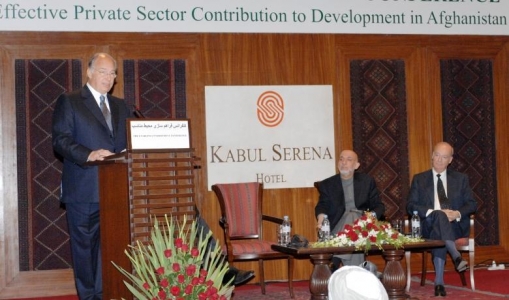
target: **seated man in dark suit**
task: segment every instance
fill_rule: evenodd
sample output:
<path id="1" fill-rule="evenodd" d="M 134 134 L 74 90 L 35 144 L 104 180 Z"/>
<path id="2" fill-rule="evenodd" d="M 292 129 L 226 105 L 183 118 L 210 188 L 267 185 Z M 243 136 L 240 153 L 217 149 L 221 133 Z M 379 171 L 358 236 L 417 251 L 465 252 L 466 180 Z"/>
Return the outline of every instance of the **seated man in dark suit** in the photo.
<path id="1" fill-rule="evenodd" d="M 363 211 L 370 211 L 375 213 L 378 218 L 382 217 L 385 211 L 385 207 L 381 200 L 375 181 L 372 177 L 366 174 L 355 172 L 360 166 L 357 154 L 351 150 L 345 150 L 341 152 L 338 164 L 339 173 L 320 182 L 318 189 L 320 194 L 318 203 L 315 208 L 315 215 L 317 219 L 317 228 L 320 229 L 325 214 L 330 219 L 331 234 L 335 235 L 344 228 L 345 224 L 351 224 L 362 215 Z M 338 258 L 342 260 L 343 265 L 360 265 L 364 260 L 364 254 L 361 253 L 357 254 L 339 255 L 332 258 L 336 269 L 339 264 Z"/>
<path id="2" fill-rule="evenodd" d="M 426 238 L 445 241 L 445 247 L 432 249 L 432 253 L 436 276 L 435 281 L 435 296 L 446 296 L 443 274 L 445 265 L 446 254 L 449 253 L 453 259 L 457 271 L 462 272 L 466 270 L 467 264 L 455 247 L 455 239 L 469 236 L 469 216 L 476 211 L 477 205 L 470 187 L 468 177 L 464 174 L 447 169 L 453 158 L 453 147 L 445 142 L 441 142 L 434 146 L 432 157 L 432 169 L 415 175 L 413 178 L 407 205 L 407 211 L 410 215 L 416 210 L 421 220 L 422 237 Z"/>

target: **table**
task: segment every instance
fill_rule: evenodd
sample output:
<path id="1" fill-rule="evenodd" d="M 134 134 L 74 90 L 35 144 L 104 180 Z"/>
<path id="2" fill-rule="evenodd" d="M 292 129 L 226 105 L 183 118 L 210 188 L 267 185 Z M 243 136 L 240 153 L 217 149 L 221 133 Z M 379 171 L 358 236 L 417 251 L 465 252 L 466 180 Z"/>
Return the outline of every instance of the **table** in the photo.
<path id="1" fill-rule="evenodd" d="M 386 262 L 383 272 L 383 277 L 382 282 L 390 299 L 406 299 L 405 289 L 406 283 L 406 275 L 401 264 L 405 251 L 419 250 L 440 247 L 445 245 L 444 241 L 438 240 L 426 240 L 422 242 L 404 244 L 402 248 L 397 249 L 391 245 L 383 245 L 383 251 L 374 246 L 368 253 L 373 254 L 380 252 Z M 361 252 L 364 250 L 357 250 L 353 247 L 299 248 L 295 248 L 274 244 L 271 249 L 295 256 L 309 256 L 314 267 L 310 279 L 310 284 L 311 300 L 328 299 L 328 281 L 331 274 L 329 266 L 332 260 L 332 256 L 336 254 L 347 254 L 357 252 Z"/>

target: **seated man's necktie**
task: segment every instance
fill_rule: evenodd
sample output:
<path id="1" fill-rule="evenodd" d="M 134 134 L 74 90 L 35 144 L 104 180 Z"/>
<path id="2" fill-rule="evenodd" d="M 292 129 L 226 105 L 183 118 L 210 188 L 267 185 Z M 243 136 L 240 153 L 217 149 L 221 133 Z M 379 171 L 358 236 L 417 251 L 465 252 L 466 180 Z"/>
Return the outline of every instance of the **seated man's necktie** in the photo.
<path id="1" fill-rule="evenodd" d="M 443 183 L 440 177 L 442 176 L 439 174 L 437 174 L 437 192 L 441 208 L 442 209 L 451 209 L 449 201 L 447 197 Z"/>

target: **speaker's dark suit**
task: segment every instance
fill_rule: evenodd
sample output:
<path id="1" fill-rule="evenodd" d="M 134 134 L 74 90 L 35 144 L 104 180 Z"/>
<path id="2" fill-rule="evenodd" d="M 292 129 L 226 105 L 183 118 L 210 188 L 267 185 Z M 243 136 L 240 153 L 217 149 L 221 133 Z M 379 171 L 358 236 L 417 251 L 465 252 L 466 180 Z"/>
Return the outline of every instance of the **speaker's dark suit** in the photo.
<path id="1" fill-rule="evenodd" d="M 317 216 L 322 213 L 327 214 L 331 224 L 331 228 L 334 228 L 345 212 L 345 197 L 340 174 L 337 174 L 320 182 L 318 186 L 319 194 L 320 192 L 319 200 L 315 208 L 315 215 Z M 382 217 L 385 211 L 385 207 L 381 201 L 377 187 L 373 178 L 366 174 L 355 172 L 353 180 L 354 190 L 354 196 L 355 206 L 360 210 L 367 211 L 367 210 L 376 212 L 378 218 Z"/>
<path id="2" fill-rule="evenodd" d="M 126 148 L 126 119 L 132 115 L 124 101 L 108 94 L 108 99 L 113 125 L 113 134 L 109 129 L 100 109 L 89 88 L 85 85 L 82 89 L 59 97 L 54 110 L 52 130 L 53 147 L 56 152 L 63 157 L 63 164 L 60 201 L 66 204 L 69 229 L 76 284 L 80 299 L 100 299 L 102 295 L 102 285 L 100 251 L 98 166 L 85 166 L 89 155 L 93 150 L 106 149 L 115 153 L 119 153 Z"/>
<path id="3" fill-rule="evenodd" d="M 454 236 L 452 240 L 462 237 L 467 237 L 469 234 L 469 221 L 470 215 L 476 211 L 477 205 L 470 187 L 468 178 L 465 174 L 447 169 L 447 196 L 451 204 L 452 210 L 456 210 L 460 212 L 461 218 L 459 222 L 455 221 L 451 222 L 451 229 Z M 426 222 L 426 215 L 428 211 L 434 209 L 435 198 L 433 174 L 432 169 L 424 172 L 414 175 L 411 186 L 407 206 L 407 211 L 410 215 L 414 211 L 418 211 L 421 221 L 422 235 L 427 238 L 436 238 L 429 236 L 431 230 L 429 222 Z"/>

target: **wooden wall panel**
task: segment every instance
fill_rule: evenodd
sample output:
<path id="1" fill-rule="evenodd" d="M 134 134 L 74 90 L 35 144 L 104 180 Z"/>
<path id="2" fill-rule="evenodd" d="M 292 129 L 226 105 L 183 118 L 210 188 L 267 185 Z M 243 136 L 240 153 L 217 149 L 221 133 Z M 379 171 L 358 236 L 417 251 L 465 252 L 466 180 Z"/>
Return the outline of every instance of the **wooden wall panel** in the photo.
<path id="1" fill-rule="evenodd" d="M 499 246 L 477 247 L 476 262 L 492 259 L 509 262 L 509 219 L 503 217 L 509 209 L 509 179 L 506 173 L 508 169 L 509 140 L 505 120 L 509 113 L 509 60 L 509 37 L 453 36 L 344 35 L 312 34 L 198 34 L 130 33 L 60 33 L 0 32 L 1 61 L 0 70 L 0 102 L 2 106 L 0 114 L 0 177 L 2 181 L 0 192 L 0 251 L 5 259 L 0 260 L 0 298 L 8 298 L 21 289 L 15 278 L 19 275 L 16 269 L 17 233 L 16 229 L 17 190 L 15 158 L 15 133 L 13 64 L 16 58 L 87 58 L 95 51 L 109 51 L 119 59 L 160 59 L 182 58 L 187 60 L 188 114 L 192 121 L 192 142 L 202 166 L 198 171 L 200 209 L 218 239 L 223 240 L 218 221 L 220 211 L 216 196 L 206 188 L 214 183 L 207 182 L 204 87 L 208 85 L 291 85 L 324 84 L 333 86 L 335 137 L 336 152 L 353 146 L 351 127 L 349 68 L 349 60 L 359 58 L 377 59 L 386 58 L 405 59 L 409 123 L 409 158 L 411 175 L 429 168 L 430 147 L 441 138 L 441 131 L 439 59 L 449 57 L 488 57 L 494 59 L 497 152 L 501 242 Z M 265 190 L 264 213 L 276 216 L 290 215 L 294 225 L 294 232 L 305 235 L 311 240 L 316 238 L 314 208 L 318 195 L 314 188 Z M 286 274 L 284 262 L 269 262 L 265 270 L 267 279 L 283 280 Z M 294 276 L 297 280 L 310 278 L 311 266 L 307 259 L 298 259 Z M 122 73 L 120 69 L 119 83 L 114 90 L 115 95 L 122 96 Z M 264 233 L 267 238 L 275 239 L 274 228 L 267 227 Z M 258 270 L 255 263 L 241 263 L 237 267 Z M 371 257 L 382 268 L 383 261 L 377 257 Z M 413 267 L 417 268 L 419 256 L 415 255 Z"/>
<path id="2" fill-rule="evenodd" d="M 336 67 L 334 60 L 334 47 L 331 47 L 330 37 L 317 37 L 309 35 L 298 36 L 284 35 L 237 35 L 217 34 L 204 37 L 204 48 L 208 50 L 201 65 L 204 66 L 204 85 L 268 85 L 333 84 Z M 263 210 L 265 214 L 277 216 L 289 215 L 293 223 L 293 229 L 295 233 L 303 234 L 311 239 L 316 237 L 314 214 L 314 207 L 317 200 L 317 192 L 311 188 L 306 189 L 289 189 L 265 190 Z M 206 203 L 207 207 L 212 209 L 202 210 L 214 232 L 221 232 L 217 222 L 220 210 L 215 195 L 209 191 Z M 265 275 L 267 279 L 284 279 L 286 268 L 283 261 L 274 261 L 267 264 Z M 307 279 L 311 271 L 311 267 L 307 259 L 296 261 L 295 278 L 300 279 Z M 264 234 L 266 238 L 275 240 L 275 227 L 267 226 Z M 257 263 L 236 263 L 239 267 L 257 270 Z M 207 182 L 208 186 L 215 183 Z M 222 239 L 223 235 L 217 234 Z"/>
<path id="3" fill-rule="evenodd" d="M 505 255 L 503 262 L 508 260 L 509 254 L 509 220 L 508 216 L 509 212 L 509 178 L 507 170 L 509 170 L 509 129 L 507 125 L 507 119 L 509 115 L 509 44 L 505 44 L 495 58 L 494 68 L 495 78 L 494 86 L 495 108 L 496 145 L 497 147 L 497 179 L 499 214 L 500 245 Z"/>

